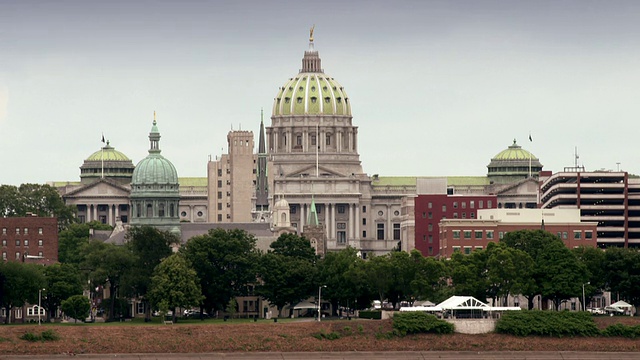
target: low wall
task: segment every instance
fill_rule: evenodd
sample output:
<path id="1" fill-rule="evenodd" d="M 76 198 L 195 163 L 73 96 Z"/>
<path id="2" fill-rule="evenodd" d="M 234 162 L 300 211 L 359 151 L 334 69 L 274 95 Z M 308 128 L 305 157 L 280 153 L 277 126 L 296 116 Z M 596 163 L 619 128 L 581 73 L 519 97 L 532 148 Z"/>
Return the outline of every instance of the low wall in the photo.
<path id="1" fill-rule="evenodd" d="M 471 334 L 480 334 L 494 332 L 496 323 L 497 320 L 493 319 L 444 319 L 448 322 L 454 325 L 456 333 Z"/>

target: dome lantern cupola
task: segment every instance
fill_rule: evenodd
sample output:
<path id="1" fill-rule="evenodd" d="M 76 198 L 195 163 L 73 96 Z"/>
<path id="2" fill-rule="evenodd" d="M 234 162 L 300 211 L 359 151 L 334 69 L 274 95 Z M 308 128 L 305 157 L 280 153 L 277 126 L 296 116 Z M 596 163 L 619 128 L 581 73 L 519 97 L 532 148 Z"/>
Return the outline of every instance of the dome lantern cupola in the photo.
<path id="1" fill-rule="evenodd" d="M 491 182 L 498 183 L 508 183 L 519 180 L 528 178 L 530 176 L 537 178 L 543 166 L 537 157 L 517 144 L 515 138 L 512 145 L 502 151 L 492 158 L 490 164 L 487 166 L 488 170 L 488 176 Z"/>
<path id="2" fill-rule="evenodd" d="M 111 146 L 107 139 L 106 145 L 99 150 L 90 155 L 83 163 L 80 167 L 81 172 L 80 176 L 82 184 L 90 184 L 102 178 L 106 178 L 112 180 L 122 185 L 131 183 L 132 174 L 134 170 L 134 166 L 132 160 L 122 153 Z"/>

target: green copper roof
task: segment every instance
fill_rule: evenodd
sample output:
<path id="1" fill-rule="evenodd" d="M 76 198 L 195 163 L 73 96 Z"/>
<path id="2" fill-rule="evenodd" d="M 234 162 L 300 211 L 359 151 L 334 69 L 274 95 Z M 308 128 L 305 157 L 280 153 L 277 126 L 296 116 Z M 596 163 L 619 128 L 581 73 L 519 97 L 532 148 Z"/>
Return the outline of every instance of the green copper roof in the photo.
<path id="1" fill-rule="evenodd" d="M 348 97 L 342 86 L 332 78 L 322 73 L 300 73 L 295 77 L 290 79 L 279 90 L 274 100 L 273 111 L 273 115 L 340 115 L 351 116 L 351 109 Z"/>
<path id="2" fill-rule="evenodd" d="M 447 186 L 478 186 L 489 185 L 490 182 L 488 177 L 484 176 L 454 176 L 450 177 L 447 177 Z"/>
<path id="3" fill-rule="evenodd" d="M 108 141 L 106 146 L 101 149 L 95 152 L 86 159 L 86 161 L 131 161 L 128 157 L 121 152 L 110 146 Z"/>
<path id="4" fill-rule="evenodd" d="M 208 185 L 208 181 L 206 177 L 180 177 L 178 180 L 180 187 L 205 187 Z"/>
<path id="5" fill-rule="evenodd" d="M 146 158 L 142 160 L 137 164 L 132 177 L 132 185 L 145 184 L 178 184 L 178 179 L 177 172 L 173 164 L 168 160 L 159 154 L 149 154 Z"/>
<path id="6" fill-rule="evenodd" d="M 521 148 L 521 146 L 517 145 L 516 141 L 514 138 L 513 145 L 509 146 L 508 149 L 502 151 L 495 156 L 492 160 L 522 160 L 537 159 L 533 154 L 528 151 Z"/>

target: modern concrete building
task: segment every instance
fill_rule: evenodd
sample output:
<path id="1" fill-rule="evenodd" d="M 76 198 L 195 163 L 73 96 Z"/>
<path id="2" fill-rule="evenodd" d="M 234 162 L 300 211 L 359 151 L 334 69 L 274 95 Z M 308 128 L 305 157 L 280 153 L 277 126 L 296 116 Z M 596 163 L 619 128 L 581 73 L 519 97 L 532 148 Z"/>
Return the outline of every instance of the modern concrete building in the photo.
<path id="1" fill-rule="evenodd" d="M 596 222 L 581 221 L 580 212 L 576 209 L 485 209 L 478 210 L 477 219 L 443 219 L 440 223 L 440 257 L 449 258 L 456 251 L 461 251 L 468 254 L 472 251 L 486 248 L 489 242 L 497 242 L 508 232 L 527 229 L 543 229 L 556 235 L 564 242 L 567 247 L 572 248 L 582 246 L 595 247 L 597 242 Z"/>
<path id="2" fill-rule="evenodd" d="M 630 176 L 627 172 L 619 171 L 586 171 L 582 166 L 573 168 L 565 168 L 563 172 L 552 174 L 548 172 L 543 172 L 541 178 L 541 206 L 546 209 L 579 209 L 581 221 L 589 221 L 597 223 L 597 238 L 599 247 L 615 246 L 628 247 L 640 247 L 640 178 Z"/>

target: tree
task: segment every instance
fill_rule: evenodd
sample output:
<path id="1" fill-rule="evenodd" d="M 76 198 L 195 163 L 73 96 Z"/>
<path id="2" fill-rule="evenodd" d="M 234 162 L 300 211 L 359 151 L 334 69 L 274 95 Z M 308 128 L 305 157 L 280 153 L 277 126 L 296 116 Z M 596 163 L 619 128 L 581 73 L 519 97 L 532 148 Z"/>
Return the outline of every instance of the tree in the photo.
<path id="1" fill-rule="evenodd" d="M 456 295 L 472 296 L 482 301 L 486 301 L 486 299 L 495 297 L 496 290 L 490 286 L 487 270 L 487 260 L 488 258 L 486 250 L 477 250 L 467 255 L 460 252 L 455 252 L 448 263 L 451 268 L 451 281 Z"/>
<path id="2" fill-rule="evenodd" d="M 56 189 L 49 185 L 31 184 L 23 184 L 18 187 L 7 185 L 0 186 L 0 216 L 5 217 L 22 217 L 30 213 L 40 216 L 45 217 L 55 216 L 58 220 L 59 229 L 63 229 L 74 221 L 75 217 L 75 211 L 74 207 L 65 205 L 62 199 Z"/>
<path id="3" fill-rule="evenodd" d="M 270 246 L 273 253 L 290 257 L 294 257 L 311 261 L 316 261 L 318 258 L 313 247 L 310 244 L 309 240 L 303 237 L 293 234 L 286 233 L 279 236 Z"/>
<path id="4" fill-rule="evenodd" d="M 500 242 L 505 244 L 509 247 L 524 251 L 530 256 L 534 264 L 530 275 L 531 281 L 524 283 L 520 292 L 528 301 L 528 309 L 533 309 L 533 301 L 536 296 L 542 294 L 542 282 L 548 271 L 541 266 L 539 261 L 541 253 L 551 244 L 558 243 L 564 245 L 564 243 L 555 235 L 543 230 L 517 230 L 519 231 L 508 232 Z"/>
<path id="5" fill-rule="evenodd" d="M 487 264 L 487 275 L 490 289 L 494 289 L 491 292 L 497 297 L 505 299 L 502 304 L 506 306 L 507 297 L 511 294 L 519 294 L 530 287 L 534 285 L 531 275 L 534 264 L 533 259 L 524 251 L 506 246 L 504 243 L 489 243 L 486 250 L 488 254 Z"/>
<path id="6" fill-rule="evenodd" d="M 393 281 L 388 293 L 388 299 L 395 308 L 398 303 L 402 301 L 411 301 L 415 300 L 415 295 L 412 291 L 412 284 L 416 276 L 416 266 L 419 260 L 419 256 L 423 256 L 416 250 L 413 251 L 417 252 L 411 255 L 406 252 L 393 252 L 389 253 L 389 263 L 391 270 Z"/>
<path id="7" fill-rule="evenodd" d="M 261 283 L 256 289 L 256 293 L 266 299 L 278 308 L 279 313 L 287 304 L 294 305 L 306 298 L 312 296 L 315 292 L 314 272 L 315 268 L 312 262 L 304 259 L 268 252 L 260 257 L 260 264 L 258 272 L 258 277 Z"/>
<path id="8" fill-rule="evenodd" d="M 371 296 L 364 274 L 364 261 L 357 256 L 357 250 L 351 247 L 349 247 L 340 251 L 327 253 L 323 259 L 319 260 L 318 265 L 318 285 L 326 285 L 327 287 L 323 292 L 323 299 L 329 300 L 332 304 L 332 309 L 337 310 L 339 304 L 351 307 L 355 307 L 358 299 L 365 297 L 370 300 Z"/>
<path id="9" fill-rule="evenodd" d="M 128 290 L 128 294 L 133 297 L 139 297 L 146 305 L 145 319 L 150 320 L 151 313 L 147 294 L 154 269 L 166 258 L 172 254 L 172 250 L 171 246 L 179 243 L 178 237 L 170 232 L 164 232 L 150 226 L 142 226 L 140 227 L 131 227 L 126 235 L 127 242 L 126 247 L 134 255 L 134 261 L 130 272 L 125 278 L 124 288 Z"/>
<path id="10" fill-rule="evenodd" d="M 605 264 L 604 268 L 605 272 L 606 286 L 613 294 L 618 294 L 617 298 L 626 300 L 636 308 L 640 307 L 640 286 L 637 285 L 640 283 L 640 252 L 636 249 L 608 248 L 605 252 Z"/>
<path id="11" fill-rule="evenodd" d="M 109 320 L 112 321 L 116 319 L 116 309 L 115 304 L 118 297 L 118 289 L 121 285 L 123 279 L 130 271 L 134 263 L 135 258 L 131 252 L 124 247 L 95 240 L 90 242 L 86 248 L 86 255 L 82 267 L 88 269 L 92 269 L 91 280 L 92 284 L 109 285 Z"/>
<path id="12" fill-rule="evenodd" d="M 50 320 L 51 316 L 55 316 L 58 308 L 61 304 L 63 300 L 67 299 L 74 295 L 81 295 L 83 290 L 83 284 L 82 277 L 77 268 L 71 265 L 65 264 L 53 264 L 43 268 L 44 276 L 46 283 L 44 287 L 45 291 L 43 294 L 43 306 L 47 311 L 47 320 Z"/>
<path id="13" fill-rule="evenodd" d="M 34 264 L 28 264 L 17 262 L 0 262 L 0 273 L 2 280 L 2 289 L 0 289 L 0 306 L 5 308 L 6 312 L 5 323 L 10 323 L 10 316 L 11 312 L 14 307 L 20 307 L 28 303 L 37 303 L 39 292 L 45 284 L 44 276 L 41 271 L 41 266 Z"/>
<path id="14" fill-rule="evenodd" d="M 449 278 L 447 268 L 444 262 L 437 260 L 432 257 L 424 257 L 418 252 L 412 251 L 411 255 L 412 259 L 416 262 L 415 267 L 415 276 L 411 284 L 411 289 L 413 296 L 417 299 L 429 300 L 435 303 L 441 302 L 450 296 L 447 282 Z"/>
<path id="15" fill-rule="evenodd" d="M 385 301 L 393 285 L 394 278 L 392 274 L 392 269 L 389 256 L 372 256 L 365 264 L 365 270 L 367 281 L 373 292 L 377 294 L 379 301 Z"/>
<path id="16" fill-rule="evenodd" d="M 581 296 L 582 284 L 586 283 L 588 276 L 586 268 L 562 242 L 553 242 L 546 245 L 542 252 L 540 252 L 537 261 L 538 267 L 544 271 L 543 275 L 540 279 L 540 286 L 542 298 L 547 298 L 552 300 L 557 311 L 563 300 L 567 300 L 573 297 Z"/>
<path id="17" fill-rule="evenodd" d="M 177 307 L 184 308 L 192 307 L 200 304 L 203 299 L 200 287 L 200 283 L 196 271 L 190 266 L 183 253 L 176 253 L 161 261 L 154 271 L 148 293 L 148 297 L 152 305 L 164 311 L 166 309 L 172 309 L 175 322 Z"/>
<path id="18" fill-rule="evenodd" d="M 89 315 L 91 306 L 90 301 L 87 297 L 80 295 L 74 295 L 65 300 L 62 301 L 61 306 L 62 311 L 68 316 L 74 319 L 74 321 L 76 324 L 78 319 L 86 319 Z"/>
<path id="19" fill-rule="evenodd" d="M 90 233 L 91 229 L 100 230 L 110 230 L 113 228 L 107 224 L 103 224 L 97 221 L 94 221 L 82 224 L 72 223 L 65 229 L 59 232 L 58 260 L 62 263 L 73 265 L 79 268 L 84 259 L 85 254 L 84 251 L 90 240 Z"/>
<path id="20" fill-rule="evenodd" d="M 584 291 L 586 303 L 590 303 L 593 296 L 603 292 L 606 288 L 606 278 L 605 253 L 602 249 L 595 247 L 590 247 L 582 246 L 571 250 L 577 259 L 584 264 L 588 274 L 588 281 L 584 285 Z M 586 304 L 583 304 L 583 308 L 586 308 Z M 579 298 L 582 304 L 582 297 Z"/>
<path id="21" fill-rule="evenodd" d="M 210 312 L 214 310 L 224 310 L 230 299 L 247 293 L 247 285 L 256 282 L 256 265 L 258 256 L 255 237 L 242 229 L 224 230 L 219 228 L 210 230 L 208 234 L 192 237 L 181 250 L 186 258 L 193 266 L 200 280 L 201 290 L 204 297 L 201 307 Z"/>

